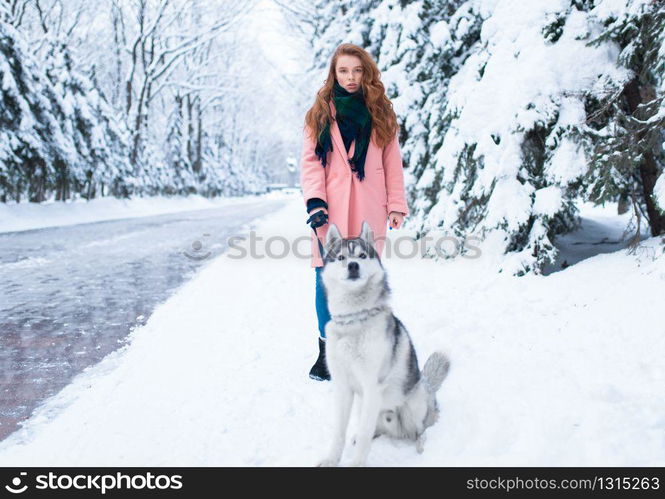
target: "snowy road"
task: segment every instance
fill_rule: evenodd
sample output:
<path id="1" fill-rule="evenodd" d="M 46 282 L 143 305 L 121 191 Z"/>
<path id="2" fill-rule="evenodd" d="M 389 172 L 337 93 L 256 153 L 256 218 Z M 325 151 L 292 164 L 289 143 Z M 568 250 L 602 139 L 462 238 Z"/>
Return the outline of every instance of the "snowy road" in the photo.
<path id="1" fill-rule="evenodd" d="M 279 200 L 264 200 L 211 209 L 0 234 L 0 332 L 0 440 L 17 429 L 17 422 L 26 419 L 41 401 L 59 391 L 77 374 L 122 345 L 131 329 L 149 319 L 155 305 L 162 302 L 201 267 L 225 249 L 227 239 L 257 217 L 279 208 L 284 202 Z"/>

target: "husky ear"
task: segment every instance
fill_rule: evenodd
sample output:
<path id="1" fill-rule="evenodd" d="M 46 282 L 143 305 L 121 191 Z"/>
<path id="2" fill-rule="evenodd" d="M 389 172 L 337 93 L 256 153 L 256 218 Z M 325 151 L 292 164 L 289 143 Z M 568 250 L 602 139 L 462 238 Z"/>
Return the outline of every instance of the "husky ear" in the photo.
<path id="1" fill-rule="evenodd" d="M 363 221 L 360 237 L 362 239 L 369 243 L 372 246 L 374 246 L 373 233 L 371 228 L 367 221 Z"/>
<path id="2" fill-rule="evenodd" d="M 326 243 L 325 243 L 327 247 L 330 247 L 331 243 L 337 239 L 341 239 L 341 235 L 338 229 L 335 224 L 331 224 L 327 232 L 326 237 Z"/>

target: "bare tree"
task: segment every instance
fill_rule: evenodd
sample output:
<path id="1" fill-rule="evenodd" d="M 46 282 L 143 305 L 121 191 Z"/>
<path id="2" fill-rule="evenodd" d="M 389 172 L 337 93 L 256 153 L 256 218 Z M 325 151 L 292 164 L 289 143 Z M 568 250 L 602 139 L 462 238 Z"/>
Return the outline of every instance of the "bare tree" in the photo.
<path id="1" fill-rule="evenodd" d="M 22 24 L 26 9 L 31 0 L 2 0 L 0 3 L 0 14 L 4 21 L 14 26 L 15 28 L 19 28 Z"/>
<path id="2" fill-rule="evenodd" d="M 137 32 L 129 38 L 125 49 L 129 56 L 129 68 L 125 82 L 125 110 L 130 120 L 130 126 L 132 133 L 132 143 L 131 162 L 136 163 L 139 154 L 144 131 L 148 124 L 150 103 L 163 88 L 160 84 L 169 80 L 169 76 L 185 57 L 207 46 L 222 32 L 230 27 L 235 19 L 245 11 L 251 3 L 240 1 L 226 1 L 215 5 L 215 16 L 205 23 L 194 25 L 180 22 L 197 3 L 180 0 L 161 0 L 155 8 L 149 0 L 133 0 L 130 7 L 130 12 L 120 17 L 132 16 Z M 122 7 L 115 1 L 116 15 L 122 12 Z"/>
<path id="3" fill-rule="evenodd" d="M 316 30 L 317 25 L 316 21 L 317 17 L 314 2 L 305 0 L 274 0 L 274 2 L 285 14 L 285 18 L 289 26 L 289 28 L 302 34 L 308 40 Z"/>

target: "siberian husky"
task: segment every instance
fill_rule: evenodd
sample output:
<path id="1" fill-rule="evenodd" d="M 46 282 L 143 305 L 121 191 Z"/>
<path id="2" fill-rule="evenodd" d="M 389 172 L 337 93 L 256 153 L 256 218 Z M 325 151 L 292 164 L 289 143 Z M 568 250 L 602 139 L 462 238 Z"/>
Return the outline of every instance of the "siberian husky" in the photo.
<path id="1" fill-rule="evenodd" d="M 443 353 L 433 353 L 420 371 L 415 350 L 407 330 L 393 313 L 389 304 L 390 291 L 385 270 L 376 252 L 370 226 L 364 221 L 359 238 L 343 239 L 334 223 L 329 228 L 326 239 L 322 281 L 326 292 L 331 319 L 326 326 L 326 359 L 335 395 L 336 413 L 333 440 L 329 453 L 318 465 L 323 466 L 335 466 L 339 464 L 344 448 L 351 409 L 355 399 L 360 408 L 352 466 L 365 466 L 372 440 L 381 435 L 413 441 L 419 453 L 423 451 L 425 429 L 435 423 L 439 414 L 436 394 L 448 372 L 450 363 Z"/>

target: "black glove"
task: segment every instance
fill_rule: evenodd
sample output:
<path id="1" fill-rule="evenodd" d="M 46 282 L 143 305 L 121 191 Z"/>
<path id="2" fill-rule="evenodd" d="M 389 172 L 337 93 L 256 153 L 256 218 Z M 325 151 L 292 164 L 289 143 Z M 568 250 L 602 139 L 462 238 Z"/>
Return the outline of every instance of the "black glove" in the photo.
<path id="1" fill-rule="evenodd" d="M 319 210 L 311 215 L 307 220 L 306 223 L 310 225 L 314 229 L 328 223 L 328 214 L 322 210 Z"/>

